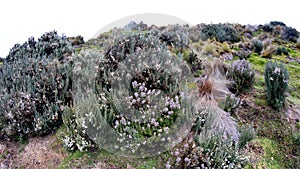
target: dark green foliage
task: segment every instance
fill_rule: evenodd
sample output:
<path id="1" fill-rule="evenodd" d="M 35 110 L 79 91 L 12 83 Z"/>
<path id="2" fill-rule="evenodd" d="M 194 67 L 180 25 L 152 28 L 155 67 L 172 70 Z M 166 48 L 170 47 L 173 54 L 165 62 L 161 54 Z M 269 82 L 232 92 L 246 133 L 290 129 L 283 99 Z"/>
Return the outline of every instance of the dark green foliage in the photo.
<path id="1" fill-rule="evenodd" d="M 79 35 L 79 36 L 74 37 L 70 37 L 66 38 L 69 39 L 67 40 L 71 42 L 72 46 L 77 46 L 85 43 L 84 40 L 84 38 L 83 37 Z"/>
<path id="2" fill-rule="evenodd" d="M 256 52 L 258 54 L 260 54 L 263 49 L 263 45 L 262 41 L 258 40 L 259 39 L 254 39 L 252 42 L 253 48 L 255 53 Z"/>
<path id="3" fill-rule="evenodd" d="M 291 27 L 284 27 L 284 28 L 281 33 L 281 39 L 288 41 L 294 42 L 296 43 L 299 36 L 299 32 L 295 29 Z"/>
<path id="4" fill-rule="evenodd" d="M 198 56 L 193 51 L 189 53 L 189 58 L 188 56 L 187 62 L 191 65 L 191 69 L 195 76 L 197 72 L 197 71 L 202 70 L 204 66 L 203 61 L 199 56 Z"/>
<path id="5" fill-rule="evenodd" d="M 262 29 L 264 30 L 262 31 L 269 32 L 273 32 L 273 25 L 269 24 L 265 24 L 266 25 L 263 25 Z"/>
<path id="6" fill-rule="evenodd" d="M 37 42 L 32 38 L 27 42 L 22 45 L 16 45 L 11 51 L 1 67 L 2 69 L 0 73 L 0 120 L 0 132 L 9 137 L 17 138 L 26 137 L 32 135 L 42 135 L 56 130 L 57 127 L 61 125 L 62 121 L 61 115 L 65 104 L 69 104 L 71 99 L 69 91 L 71 88 L 70 72 L 71 74 L 71 65 L 59 60 L 68 57 L 70 52 L 73 50 L 71 44 L 63 37 L 58 36 L 56 32 L 50 32 L 44 34 Z"/>
<path id="7" fill-rule="evenodd" d="M 229 25 L 223 24 L 208 24 L 210 25 L 206 25 L 201 29 L 200 34 L 200 36 L 202 40 L 206 40 L 209 38 L 216 38 L 217 41 L 221 42 L 228 41 L 233 43 L 236 42 L 240 41 L 239 32 Z"/>
<path id="8" fill-rule="evenodd" d="M 287 25 L 282 22 L 278 21 L 272 21 L 271 20 L 270 25 L 274 26 L 278 26 L 277 25 L 285 27 Z"/>
<path id="9" fill-rule="evenodd" d="M 276 55 L 289 55 L 287 48 L 283 47 L 285 46 L 281 46 L 277 48 L 276 51 Z"/>
<path id="10" fill-rule="evenodd" d="M 163 42 L 164 42 L 168 45 L 170 46 L 174 46 L 178 40 L 176 34 L 174 32 L 166 31 L 168 32 L 164 32 L 160 35 L 159 39 Z"/>
<path id="11" fill-rule="evenodd" d="M 285 94 L 288 88 L 288 85 L 289 73 L 285 66 L 281 63 L 282 64 L 278 64 L 277 62 L 270 61 L 266 64 L 265 73 L 265 81 L 267 89 L 267 100 L 269 104 L 270 105 L 277 110 L 284 106 L 286 97 Z"/>
<path id="12" fill-rule="evenodd" d="M 296 146 L 298 146 L 299 149 L 300 147 L 300 132 L 297 133 L 297 131 L 293 136 L 293 141 Z"/>
<path id="13" fill-rule="evenodd" d="M 245 146 L 248 142 L 252 140 L 256 137 L 256 133 L 254 129 L 251 125 L 243 125 L 241 128 L 240 136 L 238 145 L 240 149 L 244 147 L 245 147 Z"/>
<path id="14" fill-rule="evenodd" d="M 251 88 L 253 86 L 255 78 L 254 80 L 254 76 L 255 74 L 254 71 L 252 69 L 251 65 L 248 61 L 243 59 L 244 60 L 237 60 L 233 61 L 230 68 L 227 73 L 227 78 L 228 78 L 233 81 L 233 85 L 229 87 L 232 89 L 230 90 L 236 91 L 234 92 L 238 94 L 246 90 Z"/>
<path id="15" fill-rule="evenodd" d="M 17 59 L 28 58 L 57 58 L 58 60 L 62 60 L 66 55 L 71 54 L 73 50 L 69 41 L 68 41 L 66 36 L 59 36 L 56 31 L 51 31 L 53 32 L 48 32 L 42 35 L 37 41 L 32 37 L 28 39 L 28 41 L 21 45 L 19 44 L 15 44 L 13 48 L 10 51 L 8 55 L 5 60 L 5 62 L 11 62 Z"/>
<path id="16" fill-rule="evenodd" d="M 237 108 L 239 104 L 239 100 L 240 102 L 239 98 L 237 98 L 232 95 L 228 95 L 225 100 L 224 106 L 223 110 L 227 112 L 233 112 L 233 110 Z"/>

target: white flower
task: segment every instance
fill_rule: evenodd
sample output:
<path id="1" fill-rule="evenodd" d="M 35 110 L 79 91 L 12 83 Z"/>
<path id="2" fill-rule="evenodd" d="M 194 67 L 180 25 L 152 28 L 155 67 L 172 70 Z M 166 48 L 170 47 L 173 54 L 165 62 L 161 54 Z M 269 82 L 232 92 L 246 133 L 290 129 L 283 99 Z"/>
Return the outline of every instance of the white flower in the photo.
<path id="1" fill-rule="evenodd" d="M 184 160 L 187 164 L 188 163 L 190 162 L 190 159 L 186 157 Z"/>
<path id="2" fill-rule="evenodd" d="M 279 74 L 280 72 L 280 68 L 276 67 L 275 66 L 274 74 Z"/>
<path id="3" fill-rule="evenodd" d="M 146 95 L 146 93 L 145 92 L 141 92 L 141 97 L 145 97 Z"/>
<path id="4" fill-rule="evenodd" d="M 137 87 L 137 82 L 135 81 L 133 82 L 132 83 L 132 87 L 135 88 Z"/>
<path id="5" fill-rule="evenodd" d="M 171 169 L 171 166 L 168 162 L 166 165 L 166 169 Z"/>
<path id="6" fill-rule="evenodd" d="M 164 127 L 164 132 L 166 132 L 167 133 L 169 129 L 169 127 Z"/>
<path id="7" fill-rule="evenodd" d="M 270 79 L 272 82 L 274 80 L 271 76 Z"/>

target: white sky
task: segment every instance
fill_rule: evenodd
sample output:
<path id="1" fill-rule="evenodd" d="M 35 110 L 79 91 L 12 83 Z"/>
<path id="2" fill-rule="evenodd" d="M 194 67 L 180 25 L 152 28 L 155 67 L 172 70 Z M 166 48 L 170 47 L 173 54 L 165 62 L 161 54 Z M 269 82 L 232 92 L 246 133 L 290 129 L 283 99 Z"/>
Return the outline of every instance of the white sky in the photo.
<path id="1" fill-rule="evenodd" d="M 231 23 L 252 24 L 264 24 L 274 20 L 283 22 L 288 25 L 300 30 L 299 8 L 295 0 L 287 0 L 283 1 L 275 0 L 271 1 L 263 0 L 250 0 L 246 1 L 240 0 L 187 0 L 183 1 L 152 0 L 145 1 L 139 0 L 110 0 L 108 1 L 94 0 L 18 0 L 1 0 L 0 5 L 0 57 L 6 57 L 11 47 L 16 43 L 24 43 L 31 36 L 38 38 L 44 33 L 55 29 L 60 35 L 64 33 L 68 36 L 82 35 L 87 40 L 95 35 L 101 29 L 111 23 L 124 17 L 144 13 L 160 13 L 178 17 L 192 24 L 205 23 L 223 23 L 227 22 Z"/>

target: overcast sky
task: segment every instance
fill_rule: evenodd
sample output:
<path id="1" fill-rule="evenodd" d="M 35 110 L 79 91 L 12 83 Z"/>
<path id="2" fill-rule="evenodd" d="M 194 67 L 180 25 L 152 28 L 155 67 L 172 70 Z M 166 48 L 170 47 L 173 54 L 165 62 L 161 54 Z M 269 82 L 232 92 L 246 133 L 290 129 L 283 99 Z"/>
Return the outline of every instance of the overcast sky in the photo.
<path id="1" fill-rule="evenodd" d="M 151 0 L 147 1 L 137 0 L 111 0 L 107 1 L 97 0 L 19 0 L 1 0 L 0 5 L 0 57 L 6 57 L 11 47 L 16 43 L 24 43 L 31 36 L 38 38 L 44 33 L 55 29 L 60 34 L 64 33 L 68 36 L 82 35 L 87 40 L 92 37 L 100 30 L 106 26 L 122 18 L 132 15 L 147 13 L 159 13 L 174 16 L 192 24 L 205 23 L 222 23 L 261 24 L 267 23 L 275 20 L 284 22 L 300 31 L 299 8 L 295 0 L 276 1 L 258 0 L 251 0 L 247 1 L 237 0 L 208 0 L 204 1 L 198 0 L 173 1 L 161 0 Z"/>

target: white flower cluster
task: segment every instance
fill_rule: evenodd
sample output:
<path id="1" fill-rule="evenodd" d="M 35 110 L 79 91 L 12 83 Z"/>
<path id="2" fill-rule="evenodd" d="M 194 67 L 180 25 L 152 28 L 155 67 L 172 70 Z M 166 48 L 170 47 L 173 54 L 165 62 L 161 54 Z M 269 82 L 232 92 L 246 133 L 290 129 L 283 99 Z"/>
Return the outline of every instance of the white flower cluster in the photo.
<path id="1" fill-rule="evenodd" d="M 117 139 L 121 143 L 125 142 L 126 147 L 119 147 L 124 150 L 130 148 L 130 151 L 135 151 L 140 147 L 136 144 L 132 145 L 128 139 L 140 137 L 145 138 L 156 137 L 160 137 L 160 141 L 165 142 L 170 142 L 172 138 L 165 136 L 164 138 L 164 134 L 169 134 L 170 130 L 170 125 L 174 122 L 174 118 L 176 114 L 178 114 L 181 107 L 180 100 L 180 96 L 176 95 L 173 99 L 168 96 L 162 96 L 160 90 L 152 89 L 148 89 L 145 83 L 138 83 L 137 81 L 133 81 L 131 84 L 133 88 L 133 94 L 126 98 L 129 108 L 126 112 L 116 115 L 116 119 L 113 126 L 119 133 L 120 138 Z M 146 142 L 139 144 L 141 145 L 146 144 Z M 170 123 L 166 124 L 166 119 Z"/>

